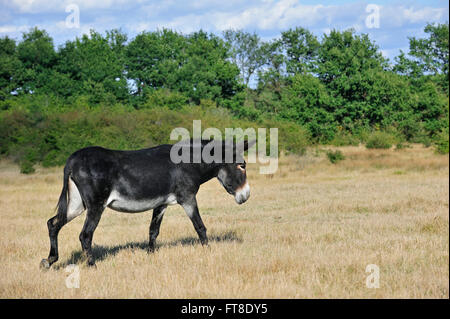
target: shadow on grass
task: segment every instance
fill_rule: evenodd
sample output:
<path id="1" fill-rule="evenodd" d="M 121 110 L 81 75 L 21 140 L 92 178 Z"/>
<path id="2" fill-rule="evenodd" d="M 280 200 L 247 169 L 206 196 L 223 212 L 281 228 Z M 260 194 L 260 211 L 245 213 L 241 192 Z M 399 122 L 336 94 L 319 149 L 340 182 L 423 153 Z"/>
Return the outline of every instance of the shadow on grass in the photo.
<path id="1" fill-rule="evenodd" d="M 111 246 L 93 245 L 92 250 L 96 262 L 104 260 L 115 255 L 121 251 L 130 249 L 132 250 L 139 249 L 147 251 L 148 247 L 148 241 L 144 241 L 140 242 L 131 242 L 121 245 Z M 156 250 L 166 247 L 172 247 L 180 245 L 183 246 L 201 245 L 199 239 L 191 236 L 182 238 L 169 242 L 165 242 L 161 243 L 157 241 L 156 244 Z M 208 236 L 209 242 L 233 242 L 242 243 L 243 240 L 237 235 L 235 231 L 229 231 L 219 235 L 212 235 Z M 55 271 L 71 264 L 78 264 L 84 262 L 85 258 L 83 252 L 81 250 L 74 251 L 68 259 L 54 266 Z"/>

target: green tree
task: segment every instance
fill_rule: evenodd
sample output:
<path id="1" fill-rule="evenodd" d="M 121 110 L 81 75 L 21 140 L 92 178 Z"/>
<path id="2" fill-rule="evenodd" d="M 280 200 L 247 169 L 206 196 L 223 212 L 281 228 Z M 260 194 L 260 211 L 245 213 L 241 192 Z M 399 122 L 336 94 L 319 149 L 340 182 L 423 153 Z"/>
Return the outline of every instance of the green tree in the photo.
<path id="1" fill-rule="evenodd" d="M 328 141 L 332 139 L 335 133 L 337 125 L 336 124 L 335 116 L 330 108 L 331 100 L 326 88 L 317 77 L 309 74 L 302 74 L 298 73 L 289 79 L 290 85 L 283 90 L 282 103 L 282 107 L 278 115 L 280 117 L 297 123 L 306 126 L 314 138 L 324 141 Z"/>
<path id="2" fill-rule="evenodd" d="M 228 50 L 223 40 L 213 34 L 208 34 L 202 31 L 190 34 L 187 38 L 188 46 L 186 51 L 188 56 L 186 63 L 180 70 L 182 86 L 180 88 L 182 92 L 186 92 L 189 97 L 193 99 L 194 102 L 198 104 L 201 99 L 210 99 L 219 102 L 224 99 L 230 99 L 243 88 L 239 83 L 239 70 L 237 66 L 228 61 Z"/>
<path id="3" fill-rule="evenodd" d="M 17 49 L 15 40 L 11 39 L 8 36 L 0 38 L 0 101 L 10 97 L 11 93 L 17 89 L 17 80 L 16 76 L 19 70 L 23 67 L 17 55 Z"/>
<path id="4" fill-rule="evenodd" d="M 186 63 L 186 53 L 187 41 L 183 36 L 173 31 L 166 29 L 154 32 L 143 32 L 135 37 L 128 45 L 126 51 L 126 69 L 128 78 L 134 80 L 135 89 L 134 94 L 141 97 L 146 89 L 173 88 L 176 86 L 177 78 L 177 73 L 182 66 Z"/>
<path id="5" fill-rule="evenodd" d="M 264 68 L 258 72 L 258 90 L 268 89 L 274 92 L 278 98 L 281 98 L 281 92 L 285 77 L 286 77 L 285 66 L 286 58 L 283 51 L 282 42 L 277 39 L 269 42 L 265 42 L 262 46 L 261 50 L 264 58 Z"/>
<path id="6" fill-rule="evenodd" d="M 435 80 L 446 94 L 449 94 L 449 30 L 449 23 L 442 24 L 427 24 L 423 30 L 428 36 L 424 38 L 409 37 L 409 57 L 402 51 L 400 55 L 396 58 L 396 64 L 393 69 L 398 73 L 407 75 L 413 80 L 412 84 L 419 88 L 424 81 Z"/>
<path id="7" fill-rule="evenodd" d="M 406 126 L 410 132 L 412 127 L 422 127 L 428 135 L 435 135 L 445 128 L 448 128 L 448 105 L 449 83 L 448 67 L 449 49 L 449 26 L 446 22 L 445 24 L 427 24 L 424 29 L 427 37 L 418 39 L 414 37 L 409 38 L 409 51 L 406 55 L 403 51 L 396 59 L 396 63 L 393 68 L 394 71 L 406 77 L 409 83 L 413 95 L 409 102 L 412 108 L 410 119 L 403 121 L 410 124 Z"/>
<path id="8" fill-rule="evenodd" d="M 173 90 L 183 93 L 193 102 L 199 104 L 201 99 L 210 99 L 220 103 L 225 99 L 230 99 L 243 88 L 238 83 L 239 70 L 237 66 L 228 61 L 228 50 L 223 40 L 212 34 L 208 34 L 202 31 L 196 32 L 186 36 L 166 29 L 161 31 L 140 33 L 127 47 L 127 73 L 130 79 L 134 80 L 136 88 L 134 93 L 139 96 L 145 95 L 146 90 L 165 89 Z"/>
<path id="9" fill-rule="evenodd" d="M 241 30 L 226 30 L 223 34 L 226 41 L 230 48 L 230 54 L 232 62 L 239 67 L 242 80 L 247 87 L 251 78 L 265 63 L 264 50 L 262 46 L 263 44 L 259 36 L 255 33 L 252 34 Z"/>
<path id="10" fill-rule="evenodd" d="M 306 29 L 299 27 L 282 32 L 281 37 L 281 41 L 286 53 L 286 70 L 288 74 L 304 73 L 313 71 L 316 67 L 316 61 L 320 44 L 316 36 Z"/>
<path id="11" fill-rule="evenodd" d="M 18 93 L 28 93 L 37 91 L 46 85 L 47 81 L 50 77 L 51 72 L 50 71 L 56 62 L 57 56 L 54 49 L 53 40 L 45 30 L 41 30 L 36 27 L 23 34 L 23 38 L 17 47 L 17 55 L 23 67 L 16 71 L 17 89 Z"/>
<path id="12" fill-rule="evenodd" d="M 65 75 L 65 80 L 71 84 L 71 91 L 66 93 L 69 95 L 84 94 L 94 90 L 98 96 L 90 102 L 96 103 L 109 98 L 124 100 L 128 98 L 128 87 L 125 70 L 125 47 L 126 35 L 118 30 L 114 30 L 108 31 L 104 37 L 99 33 L 91 30 L 89 35 L 85 35 L 72 41 L 67 41 L 64 45 L 59 48 L 58 57 L 58 63 L 55 70 Z"/>
<path id="13" fill-rule="evenodd" d="M 423 31 L 430 36 L 421 40 L 414 37 L 410 37 L 410 50 L 409 54 L 417 59 L 425 72 L 429 72 L 435 75 L 440 74 L 444 74 L 448 77 L 449 44 L 449 24 L 427 24 Z"/>
<path id="14" fill-rule="evenodd" d="M 372 88 L 375 83 L 383 80 L 382 74 L 386 71 L 388 64 L 379 51 L 377 46 L 370 40 L 367 34 L 358 35 L 352 30 L 343 31 L 343 32 L 332 30 L 329 35 L 324 35 L 321 45 L 318 51 L 318 66 L 316 71 L 321 82 L 327 87 L 328 91 L 332 98 L 330 111 L 335 114 L 336 120 L 344 126 L 348 126 L 352 123 L 369 124 L 373 124 L 381 119 L 376 120 L 368 118 L 368 114 L 372 112 L 371 109 L 376 109 L 384 108 L 383 102 L 376 99 L 373 93 Z"/>

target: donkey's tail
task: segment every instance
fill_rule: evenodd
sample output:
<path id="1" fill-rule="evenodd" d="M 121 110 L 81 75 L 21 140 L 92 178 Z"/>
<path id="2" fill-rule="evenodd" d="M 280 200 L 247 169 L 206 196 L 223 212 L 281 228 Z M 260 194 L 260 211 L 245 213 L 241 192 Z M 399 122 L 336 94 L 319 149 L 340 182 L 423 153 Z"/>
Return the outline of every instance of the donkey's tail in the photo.
<path id="1" fill-rule="evenodd" d="M 57 211 L 57 215 L 64 220 L 66 219 L 69 198 L 68 197 L 68 186 L 70 174 L 71 172 L 67 164 L 64 168 L 63 186 L 57 205 L 55 209 Z"/>

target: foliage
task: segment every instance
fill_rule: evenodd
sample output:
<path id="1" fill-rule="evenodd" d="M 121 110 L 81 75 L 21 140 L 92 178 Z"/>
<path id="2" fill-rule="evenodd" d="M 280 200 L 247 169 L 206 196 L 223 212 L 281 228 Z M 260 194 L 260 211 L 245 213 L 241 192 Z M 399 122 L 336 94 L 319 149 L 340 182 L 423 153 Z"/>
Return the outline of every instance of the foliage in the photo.
<path id="1" fill-rule="evenodd" d="M 436 147 L 436 151 L 440 154 L 448 154 L 449 152 L 449 131 L 448 126 L 447 128 L 442 130 L 437 136 L 436 143 L 435 141 Z"/>
<path id="2" fill-rule="evenodd" d="M 327 111 L 330 104 L 330 97 L 325 87 L 318 78 L 308 74 L 304 75 L 298 74 L 290 79 L 290 84 L 283 92 L 280 109 L 278 113 L 279 117 L 296 122 L 308 128 L 313 137 L 325 141 L 332 139 L 336 130 L 336 123 L 334 114 Z"/>
<path id="3" fill-rule="evenodd" d="M 226 60 L 228 52 L 227 47 L 221 39 L 214 35 L 199 31 L 187 36 L 165 29 L 157 32 L 144 32 L 136 36 L 127 47 L 127 59 L 126 68 L 129 78 L 133 80 L 136 88 L 133 93 L 138 96 L 145 95 L 155 89 L 167 89 L 180 92 L 186 96 L 194 103 L 198 104 L 201 99 L 210 99 L 217 101 L 231 98 L 242 89 L 238 82 L 239 70 L 235 65 Z"/>
<path id="4" fill-rule="evenodd" d="M 436 146 L 438 152 L 448 152 L 449 105 L 448 72 L 448 23 L 442 24 L 427 24 L 424 29 L 425 38 L 409 38 L 409 51 L 400 53 L 393 63 L 383 57 L 379 48 L 366 34 L 358 34 L 354 30 L 332 31 L 319 37 L 307 29 L 299 27 L 281 32 L 280 38 L 264 42 L 258 35 L 240 30 L 226 30 L 222 37 L 202 31 L 185 34 L 166 29 L 141 33 L 130 40 L 121 30 L 108 30 L 104 35 L 93 30 L 56 48 L 50 35 L 44 30 L 32 27 L 19 41 L 6 37 L 0 38 L 0 156 L 9 156 L 22 164 L 23 171 L 32 171 L 33 164 L 40 162 L 45 166 L 60 165 L 74 149 L 96 144 L 117 148 L 138 148 L 166 142 L 172 128 L 180 126 L 190 127 L 193 119 L 201 119 L 212 127 L 279 127 L 280 150 L 301 153 L 312 143 L 329 143 L 336 146 L 365 144 L 370 148 L 389 147 L 393 144 L 413 142 Z"/>
<path id="5" fill-rule="evenodd" d="M 341 151 L 339 150 L 337 150 L 333 151 L 329 150 L 326 153 L 327 157 L 332 164 L 335 164 L 345 159 L 345 157 Z"/>
<path id="6" fill-rule="evenodd" d="M 342 130 L 338 130 L 338 132 L 334 135 L 333 139 L 328 143 L 335 146 L 350 146 L 348 145 L 354 146 L 358 146 L 361 142 L 360 138 L 356 134 L 352 134 L 348 132 Z"/>
<path id="7" fill-rule="evenodd" d="M 226 42 L 229 46 L 229 53 L 232 62 L 239 67 L 240 72 L 243 83 L 248 86 L 251 78 L 255 73 L 259 69 L 264 65 L 266 51 L 264 49 L 263 44 L 256 32 L 252 34 L 241 30 L 226 30 L 223 34 Z"/>
<path id="8" fill-rule="evenodd" d="M 384 132 L 376 131 L 371 134 L 368 139 L 366 143 L 366 147 L 369 149 L 387 149 L 391 148 L 393 143 L 395 143 L 395 137 L 388 133 Z"/>
<path id="9" fill-rule="evenodd" d="M 313 71 L 316 65 L 316 61 L 320 44 L 316 36 L 314 36 L 309 30 L 298 27 L 281 33 L 281 43 L 286 52 L 286 70 L 288 74 L 294 75 Z"/>
<path id="10" fill-rule="evenodd" d="M 119 104 L 115 106 L 79 109 L 75 104 L 58 113 L 49 111 L 45 108 L 34 108 L 35 104 L 28 104 L 24 98 L 20 105 L 0 113 L 0 155 L 8 156 L 20 164 L 24 171 L 31 171 L 32 165 L 40 162 L 44 166 L 63 165 L 68 156 L 77 149 L 89 146 L 96 145 L 114 149 L 136 149 L 174 142 L 169 139 L 171 131 L 177 127 L 185 127 L 192 132 L 192 121 L 196 119 L 202 119 L 202 128 L 213 127 L 219 128 L 224 136 L 225 128 L 230 127 L 255 128 L 256 133 L 258 128 L 279 128 L 279 149 L 295 153 L 303 153 L 306 147 L 310 144 L 308 131 L 295 123 L 275 121 L 271 119 L 254 122 L 243 119 L 235 119 L 229 110 L 219 107 L 211 100 L 202 100 L 200 106 L 192 106 L 186 105 L 173 110 L 166 106 L 158 106 L 137 110 Z"/>

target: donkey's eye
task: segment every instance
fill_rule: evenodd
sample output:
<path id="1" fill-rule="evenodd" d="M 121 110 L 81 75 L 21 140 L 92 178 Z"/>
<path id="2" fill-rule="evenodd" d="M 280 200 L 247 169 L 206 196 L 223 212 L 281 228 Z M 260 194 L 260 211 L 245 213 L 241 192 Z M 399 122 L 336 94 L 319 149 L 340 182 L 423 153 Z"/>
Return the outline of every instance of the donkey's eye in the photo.
<path id="1" fill-rule="evenodd" d="M 240 164 L 238 166 L 239 169 L 244 170 L 245 170 L 246 166 L 246 164 L 244 163 Z"/>

